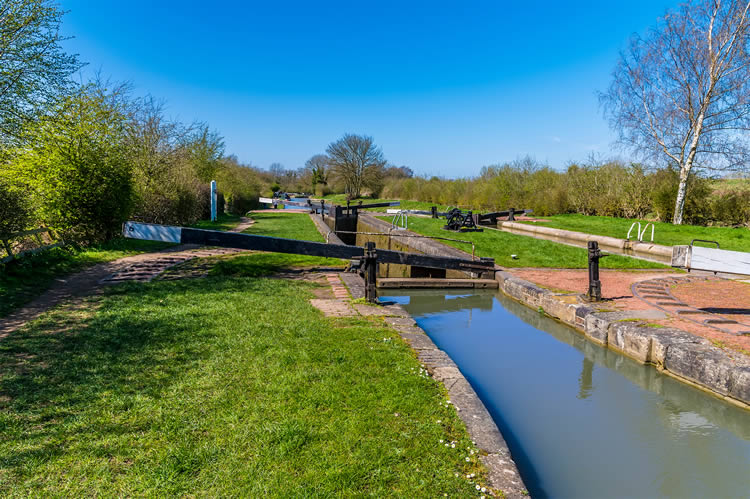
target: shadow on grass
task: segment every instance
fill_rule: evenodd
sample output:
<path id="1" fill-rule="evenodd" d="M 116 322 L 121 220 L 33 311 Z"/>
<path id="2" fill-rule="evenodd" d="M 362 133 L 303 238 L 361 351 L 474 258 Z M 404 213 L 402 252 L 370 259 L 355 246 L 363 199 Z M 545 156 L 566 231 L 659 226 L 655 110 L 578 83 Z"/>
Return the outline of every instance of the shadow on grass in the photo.
<path id="1" fill-rule="evenodd" d="M 13 469 L 21 475 L 44 462 L 66 453 L 71 444 L 89 456 L 110 456 L 118 452 L 111 447 L 111 439 L 138 429 L 118 422 L 137 400 L 158 400 L 189 366 L 210 354 L 202 347 L 211 333 L 194 334 L 200 327 L 200 315 L 190 310 L 162 314 L 174 293 L 192 292 L 199 284 L 195 281 L 147 285 L 127 284 L 114 289 L 97 312 L 53 312 L 0 342 L 0 436 L 0 469 Z M 221 284 L 213 283 L 213 291 Z M 114 307 L 112 298 L 119 303 Z"/>

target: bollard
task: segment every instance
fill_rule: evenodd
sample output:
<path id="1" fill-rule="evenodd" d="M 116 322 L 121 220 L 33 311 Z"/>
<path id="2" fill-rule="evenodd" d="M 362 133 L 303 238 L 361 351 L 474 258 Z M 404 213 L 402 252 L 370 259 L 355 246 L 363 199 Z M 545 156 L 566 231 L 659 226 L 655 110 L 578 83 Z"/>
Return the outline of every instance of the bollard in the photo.
<path id="1" fill-rule="evenodd" d="M 375 246 L 375 242 L 366 242 L 363 262 L 365 286 L 365 298 L 368 303 L 378 303 L 376 286 L 377 270 L 377 260 Z"/>
<path id="2" fill-rule="evenodd" d="M 432 206 L 431 209 L 431 215 L 433 219 L 437 219 L 438 217 L 437 213 L 437 208 L 436 206 Z"/>
<path id="3" fill-rule="evenodd" d="M 515 221 L 515 217 L 514 216 L 515 210 L 514 208 L 510 208 L 509 210 L 508 221 Z"/>
<path id="4" fill-rule="evenodd" d="M 592 302 L 598 302 L 602 300 L 601 284 L 599 277 L 599 259 L 603 257 L 599 248 L 597 241 L 588 241 L 588 259 L 589 281 L 589 289 L 586 298 Z"/>

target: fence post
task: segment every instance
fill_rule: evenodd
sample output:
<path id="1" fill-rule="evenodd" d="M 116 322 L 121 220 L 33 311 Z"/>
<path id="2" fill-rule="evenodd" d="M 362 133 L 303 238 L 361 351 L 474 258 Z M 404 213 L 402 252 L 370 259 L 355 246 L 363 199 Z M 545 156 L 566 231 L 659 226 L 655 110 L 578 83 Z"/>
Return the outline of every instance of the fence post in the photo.
<path id="1" fill-rule="evenodd" d="M 601 284 L 599 277 L 599 260 L 602 256 L 597 241 L 588 241 L 588 259 L 589 281 L 589 289 L 586 296 L 589 301 L 598 302 L 602 300 Z"/>
<path id="2" fill-rule="evenodd" d="M 15 259 L 15 255 L 13 253 L 8 239 L 2 239 L 3 245 L 8 255 L 11 259 Z"/>
<path id="3" fill-rule="evenodd" d="M 365 298 L 368 303 L 377 303 L 377 291 L 376 287 L 377 269 L 377 260 L 375 247 L 375 243 L 371 241 L 365 243 L 364 260 L 363 259 L 365 283 Z"/>

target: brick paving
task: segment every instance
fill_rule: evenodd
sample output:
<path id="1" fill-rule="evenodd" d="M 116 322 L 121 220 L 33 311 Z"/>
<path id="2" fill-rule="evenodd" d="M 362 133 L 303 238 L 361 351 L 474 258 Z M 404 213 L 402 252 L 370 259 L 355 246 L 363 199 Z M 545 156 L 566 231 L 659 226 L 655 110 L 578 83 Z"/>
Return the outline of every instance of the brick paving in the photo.
<path id="1" fill-rule="evenodd" d="M 668 271 L 624 271 L 607 269 L 599 271 L 604 301 L 600 304 L 600 308 L 627 311 L 662 310 L 669 316 L 665 319 L 652 319 L 648 323 L 680 329 L 710 340 L 718 346 L 750 355 L 750 335 L 743 333 L 750 330 L 750 283 L 703 274 Z M 588 290 L 588 270 L 568 269 L 507 269 L 514 275 L 557 292 L 571 294 L 583 294 Z"/>

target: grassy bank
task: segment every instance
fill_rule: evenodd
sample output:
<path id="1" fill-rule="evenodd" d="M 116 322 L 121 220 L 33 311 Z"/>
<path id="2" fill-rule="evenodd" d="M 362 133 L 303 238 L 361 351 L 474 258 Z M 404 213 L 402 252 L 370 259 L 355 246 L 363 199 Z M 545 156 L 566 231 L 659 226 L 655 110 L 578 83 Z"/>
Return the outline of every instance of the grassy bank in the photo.
<path id="1" fill-rule="evenodd" d="M 262 253 L 222 260 L 208 278 L 118 285 L 83 312 L 56 311 L 0 342 L 0 494 L 20 496 L 138 495 L 241 496 L 343 496 L 366 495 L 414 497 L 479 495 L 465 474 L 480 472 L 471 442 L 437 382 L 419 375 L 419 365 L 411 351 L 378 319 L 326 319 L 308 303 L 315 284 L 256 277 Z M 443 444 L 455 441 L 455 448 Z"/>
<path id="2" fill-rule="evenodd" d="M 665 245 L 689 245 L 693 239 L 700 239 L 718 241 L 722 249 L 740 251 L 750 251 L 750 230 L 744 227 L 737 228 L 725 227 L 710 227 L 686 225 L 674 225 L 667 223 L 655 222 L 654 243 Z M 544 217 L 544 222 L 524 222 L 531 224 L 625 239 L 632 224 L 639 220 L 611 217 L 578 215 L 580 214 L 568 214 Z M 637 239 L 637 224 L 630 235 L 632 240 Z M 651 231 L 650 226 L 644 237 L 644 241 L 650 241 Z M 642 229 L 647 222 L 640 219 Z"/>
<path id="3" fill-rule="evenodd" d="M 509 268 L 528 267 L 571 268 L 587 268 L 587 250 L 552 242 L 490 229 L 486 229 L 482 232 L 457 233 L 443 230 L 444 219 L 435 220 L 430 218 L 409 217 L 409 229 L 422 235 L 453 238 L 475 242 L 477 256 L 493 257 L 498 265 Z M 601 266 L 605 268 L 628 269 L 659 268 L 668 268 L 660 264 L 617 255 L 611 255 L 601 260 Z M 440 242 L 471 253 L 471 245 L 447 241 Z M 380 217 L 384 220 L 390 221 L 390 217 Z"/>

